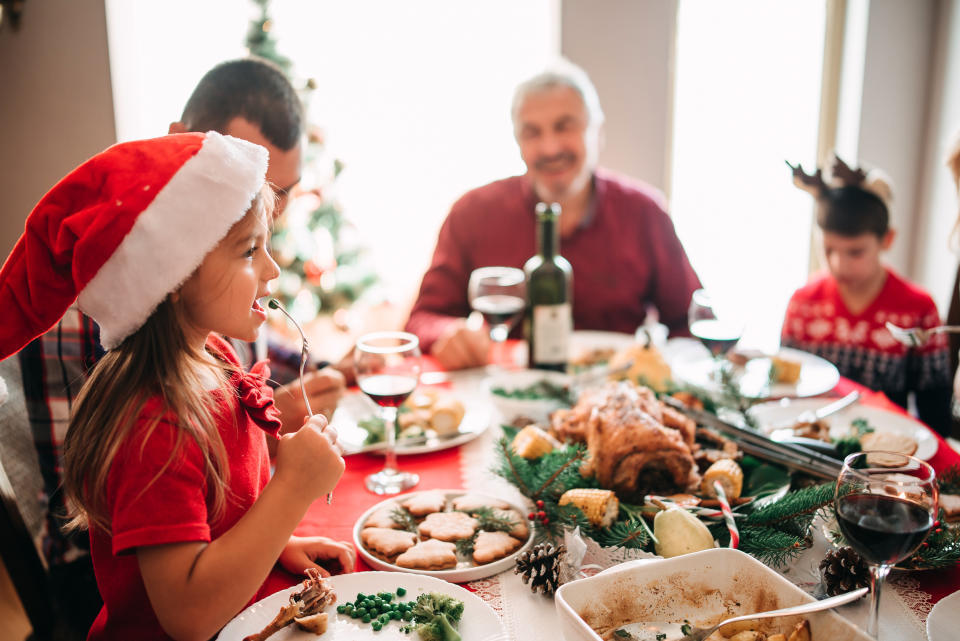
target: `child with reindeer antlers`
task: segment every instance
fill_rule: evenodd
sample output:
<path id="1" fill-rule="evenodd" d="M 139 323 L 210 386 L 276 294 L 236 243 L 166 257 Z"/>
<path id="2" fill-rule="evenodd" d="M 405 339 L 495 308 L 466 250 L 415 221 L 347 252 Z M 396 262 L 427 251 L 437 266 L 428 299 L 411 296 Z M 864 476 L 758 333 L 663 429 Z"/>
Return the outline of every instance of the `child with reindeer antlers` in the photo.
<path id="1" fill-rule="evenodd" d="M 886 321 L 902 327 L 930 328 L 941 323 L 935 303 L 926 291 L 902 277 L 881 261 L 881 254 L 891 247 L 896 232 L 889 227 L 888 203 L 891 199 L 890 184 L 873 170 L 869 175 L 862 169 L 853 169 L 836 156 L 830 182 L 825 181 L 820 168 L 812 175 L 805 173 L 801 166 L 792 167 L 795 184 L 816 198 L 817 223 L 821 231 L 828 272 L 817 275 L 791 296 L 782 329 L 781 344 L 814 353 L 836 364 L 841 375 L 887 395 L 893 401 L 906 408 L 909 393 L 914 391 L 920 419 L 943 435 L 949 430 L 951 377 L 946 336 L 937 334 L 924 347 L 912 349 L 897 342 L 885 327 Z"/>

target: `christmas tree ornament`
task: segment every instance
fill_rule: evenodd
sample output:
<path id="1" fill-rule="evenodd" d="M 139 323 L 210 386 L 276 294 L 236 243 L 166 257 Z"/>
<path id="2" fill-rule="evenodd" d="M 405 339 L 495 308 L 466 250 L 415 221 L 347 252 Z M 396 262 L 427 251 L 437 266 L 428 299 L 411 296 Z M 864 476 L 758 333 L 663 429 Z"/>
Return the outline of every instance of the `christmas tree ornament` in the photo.
<path id="1" fill-rule="evenodd" d="M 842 547 L 827 553 L 819 565 L 821 576 L 827 592 L 831 596 L 838 595 L 862 587 L 870 586 L 870 574 L 868 566 L 854 549 L 850 547 Z"/>
<path id="2" fill-rule="evenodd" d="M 551 543 L 542 543 L 534 546 L 529 550 L 518 556 L 515 574 L 520 574 L 524 583 L 528 585 L 533 592 L 549 596 L 553 595 L 560 583 L 560 572 L 565 549 L 563 545 L 555 546 Z"/>

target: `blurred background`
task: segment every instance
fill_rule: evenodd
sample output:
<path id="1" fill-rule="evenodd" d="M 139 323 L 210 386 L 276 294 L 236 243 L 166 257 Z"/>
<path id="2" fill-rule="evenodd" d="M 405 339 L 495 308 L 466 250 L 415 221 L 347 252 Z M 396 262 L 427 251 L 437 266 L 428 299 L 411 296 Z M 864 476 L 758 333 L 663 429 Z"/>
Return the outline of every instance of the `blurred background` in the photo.
<path id="1" fill-rule="evenodd" d="M 315 137 L 304 186 L 317 187 L 341 226 L 311 243 L 315 286 L 342 289 L 343 296 L 315 301 L 320 314 L 353 309 L 337 323 L 348 328 L 365 309 L 388 305 L 400 323 L 415 294 L 449 205 L 466 190 L 523 170 L 510 125 L 509 104 L 514 84 L 560 54 L 583 67 L 595 81 L 607 118 L 601 164 L 652 184 L 666 194 L 679 236 L 707 289 L 744 311 L 749 320 L 744 342 L 775 346 L 788 295 L 819 267 L 812 199 L 792 186 L 785 159 L 811 167 L 835 149 L 848 161 L 886 170 L 894 185 L 893 224 L 899 235 L 887 259 L 894 268 L 929 289 L 945 314 L 957 264 L 949 238 L 957 212 L 956 192 L 942 158 L 960 119 L 960 3 L 955 0 L 526 0 L 297 1 L 207 0 L 24 0 L 6 3 L 0 40 L 0 255 L 10 251 L 32 206 L 54 182 L 81 161 L 114 142 L 165 134 L 200 77 L 217 62 L 244 55 L 251 24 L 265 27 L 300 87 L 313 78 L 315 88 L 304 92 Z M 17 30 L 10 23 L 12 6 L 19 6 Z"/>

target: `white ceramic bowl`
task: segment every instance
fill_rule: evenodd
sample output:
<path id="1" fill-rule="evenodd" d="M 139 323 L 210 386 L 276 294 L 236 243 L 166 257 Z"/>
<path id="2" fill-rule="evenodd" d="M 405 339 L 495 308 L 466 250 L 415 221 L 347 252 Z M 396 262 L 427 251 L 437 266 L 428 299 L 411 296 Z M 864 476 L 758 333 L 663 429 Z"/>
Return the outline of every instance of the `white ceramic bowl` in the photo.
<path id="1" fill-rule="evenodd" d="M 557 592 L 555 602 L 561 622 L 561 630 L 566 641 L 602 641 L 586 620 L 607 621 L 618 626 L 630 621 L 689 621 L 696 626 L 713 624 L 727 617 L 797 605 L 815 600 L 811 596 L 768 567 L 745 553 L 725 548 L 718 548 L 667 559 L 634 561 L 622 564 L 597 575 L 565 584 Z M 866 634 L 831 610 L 802 616 L 809 621 L 813 639 L 829 640 L 870 641 Z M 768 633 L 789 632 L 801 617 L 767 619 L 764 625 Z"/>
<path id="2" fill-rule="evenodd" d="M 524 416 L 540 424 L 546 424 L 550 413 L 567 405 L 561 401 L 553 399 L 523 399 L 507 397 L 492 391 L 499 388 L 510 391 L 524 388 L 543 380 L 558 385 L 570 385 L 571 378 L 567 374 L 543 370 L 518 370 L 494 374 L 486 379 L 484 386 L 494 406 L 500 415 L 501 422 L 507 423 L 520 416 Z"/>

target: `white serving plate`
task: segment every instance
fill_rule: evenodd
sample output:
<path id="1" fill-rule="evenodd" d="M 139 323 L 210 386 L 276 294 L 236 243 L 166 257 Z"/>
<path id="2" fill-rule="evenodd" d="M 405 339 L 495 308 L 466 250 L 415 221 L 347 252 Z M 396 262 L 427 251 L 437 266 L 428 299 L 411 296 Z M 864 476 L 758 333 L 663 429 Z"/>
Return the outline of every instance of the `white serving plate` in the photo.
<path id="1" fill-rule="evenodd" d="M 834 388 L 840 379 L 838 370 L 832 363 L 811 353 L 784 347 L 777 351 L 778 356 L 802 363 L 800 378 L 796 383 L 769 383 L 770 358 L 752 358 L 736 375 L 741 395 L 751 398 L 811 397 L 823 394 Z M 678 382 L 694 386 L 715 393 L 721 392 L 721 387 L 716 372 L 716 363 L 706 348 L 696 340 L 687 338 L 669 339 L 663 351 L 664 356 L 671 368 L 673 378 Z"/>
<path id="2" fill-rule="evenodd" d="M 493 609 L 472 593 L 459 586 L 426 576 L 369 571 L 334 576 L 329 579 L 337 595 L 337 603 L 352 601 L 358 593 L 368 594 L 383 591 L 395 591 L 398 586 L 408 589 L 402 600 L 415 600 L 418 595 L 427 592 L 441 592 L 464 601 L 464 613 L 458 629 L 464 641 L 506 641 L 506 633 L 500 618 Z M 365 641 L 369 640 L 388 641 L 407 641 L 418 638 L 416 634 L 402 634 L 399 622 L 393 622 L 377 633 L 370 625 L 336 612 L 336 605 L 326 608 L 329 618 L 327 631 L 320 637 L 312 633 L 301 630 L 294 625 L 288 626 L 270 637 L 270 641 Z M 247 636 L 263 629 L 289 601 L 289 594 L 302 588 L 298 585 L 273 594 L 250 606 L 227 624 L 217 637 L 217 641 L 241 641 Z"/>
<path id="3" fill-rule="evenodd" d="M 858 404 L 855 404 L 823 420 L 829 424 L 831 437 L 840 438 L 849 435 L 851 422 L 856 419 L 863 418 L 879 432 L 891 432 L 911 437 L 917 441 L 917 449 L 913 456 L 922 460 L 929 460 L 938 450 L 938 441 L 929 428 L 908 416 L 887 410 Z M 780 401 L 765 403 L 753 406 L 748 412 L 756 421 L 761 430 L 767 431 L 796 419 L 804 411 L 813 411 L 831 402 L 836 399 L 784 399 Z"/>
<path id="4" fill-rule="evenodd" d="M 933 608 L 927 617 L 926 630 L 929 641 L 954 641 L 960 629 L 960 590 L 940 600 Z"/>
<path id="5" fill-rule="evenodd" d="M 340 401 L 331 421 L 338 433 L 338 441 L 346 455 L 370 451 L 383 453 L 382 445 L 378 443 L 366 444 L 367 431 L 358 425 L 358 421 L 379 416 L 379 408 L 363 392 L 353 391 L 346 394 Z M 432 436 L 425 441 L 417 439 L 406 444 L 402 438 L 397 441 L 396 450 L 397 455 L 410 455 L 437 451 L 454 447 L 470 441 L 481 435 L 491 424 L 492 414 L 488 403 L 475 399 L 467 399 L 454 392 L 453 395 L 464 403 L 465 413 L 455 436 Z"/>
<path id="6" fill-rule="evenodd" d="M 475 565 L 471 561 L 461 560 L 456 567 L 448 570 L 420 570 L 401 567 L 387 562 L 373 555 L 365 549 L 360 536 L 363 525 L 372 514 L 383 507 L 400 504 L 398 503 L 422 492 L 411 492 L 387 499 L 376 504 L 363 513 L 356 521 L 353 532 L 354 543 L 360 555 L 368 565 L 379 570 L 394 572 L 419 574 L 455 583 L 460 583 L 482 579 L 497 574 L 514 566 L 518 555 L 524 552 L 533 545 L 533 529 L 531 526 L 527 541 L 513 553 L 503 558 L 484 565 Z M 527 510 L 502 499 L 481 493 L 462 490 L 439 490 L 446 495 L 448 502 L 457 497 L 467 494 L 484 496 L 493 500 L 507 503 L 525 519 Z M 423 492 L 434 492 L 438 490 L 425 490 Z"/>
<path id="7" fill-rule="evenodd" d="M 572 377 L 562 373 L 543 370 L 525 370 L 506 371 L 492 375 L 485 380 L 484 387 L 492 404 L 497 410 L 501 422 L 508 423 L 520 416 L 524 416 L 542 425 L 546 424 L 551 413 L 568 405 L 555 399 L 522 399 L 506 397 L 493 392 L 494 389 L 514 390 L 524 388 L 543 380 L 558 385 L 569 386 Z"/>
<path id="8" fill-rule="evenodd" d="M 726 548 L 717 548 L 663 560 L 644 560 L 625 563 L 594 576 L 565 584 L 557 591 L 555 600 L 564 640 L 569 641 L 602 641 L 600 637 L 584 619 L 609 621 L 617 627 L 629 621 L 687 621 L 696 626 L 713 624 L 729 616 L 769 610 L 811 602 L 814 598 L 762 563 L 742 552 Z M 870 641 L 870 637 L 831 610 L 802 616 L 809 621 L 813 640 Z M 763 624 L 768 633 L 789 632 L 801 616 L 766 620 Z"/>
<path id="9" fill-rule="evenodd" d="M 637 341 L 635 335 L 617 332 L 586 330 L 578 330 L 571 333 L 569 354 L 571 362 L 574 362 L 590 352 L 600 349 L 611 349 L 618 352 L 634 345 Z"/>

